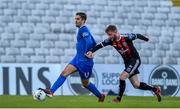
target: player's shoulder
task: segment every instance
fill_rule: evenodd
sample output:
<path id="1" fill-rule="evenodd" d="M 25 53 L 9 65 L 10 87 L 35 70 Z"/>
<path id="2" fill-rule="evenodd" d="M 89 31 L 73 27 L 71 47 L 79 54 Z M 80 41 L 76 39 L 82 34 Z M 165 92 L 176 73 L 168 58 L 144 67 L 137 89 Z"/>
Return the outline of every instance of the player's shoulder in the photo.
<path id="1" fill-rule="evenodd" d="M 128 37 L 128 33 L 121 33 L 120 35 L 121 39 L 123 39 L 128 40 L 129 38 Z"/>
<path id="2" fill-rule="evenodd" d="M 88 27 L 85 25 L 83 25 L 83 26 L 79 28 L 80 34 L 84 37 L 91 35 L 90 34 Z"/>
<path id="3" fill-rule="evenodd" d="M 85 25 L 82 26 L 78 29 L 83 32 L 84 31 L 88 31 L 89 33 L 89 30 L 87 26 Z"/>
<path id="4" fill-rule="evenodd" d="M 122 33 L 124 34 L 120 34 L 120 36 L 125 38 L 126 39 L 131 39 L 131 40 L 136 38 L 137 37 L 136 34 L 132 33 Z"/>
<path id="5" fill-rule="evenodd" d="M 128 37 L 133 33 L 121 33 L 120 36 L 123 37 Z"/>

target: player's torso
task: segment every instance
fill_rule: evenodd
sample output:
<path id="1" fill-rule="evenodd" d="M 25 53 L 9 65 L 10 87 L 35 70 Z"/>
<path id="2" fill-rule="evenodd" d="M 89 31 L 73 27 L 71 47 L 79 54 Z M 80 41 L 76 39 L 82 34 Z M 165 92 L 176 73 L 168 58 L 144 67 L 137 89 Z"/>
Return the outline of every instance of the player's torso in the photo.
<path id="1" fill-rule="evenodd" d="M 77 58 L 77 61 L 82 61 L 87 62 L 88 61 L 92 61 L 92 59 L 90 59 L 85 56 L 86 50 L 86 44 L 85 40 L 82 35 L 82 31 L 80 30 L 81 28 L 77 31 L 76 41 L 77 39 L 76 48 L 76 52 L 77 52 L 75 57 Z"/>
<path id="2" fill-rule="evenodd" d="M 139 55 L 135 47 L 134 46 L 132 41 L 128 40 L 128 38 L 126 37 L 121 37 L 121 39 L 117 40 L 113 40 L 112 42 L 112 46 L 120 53 L 118 54 L 122 54 L 121 55 L 125 62 L 126 61 L 127 61 L 131 59 L 132 58 L 139 58 Z"/>
<path id="3" fill-rule="evenodd" d="M 76 37 L 78 38 L 76 38 L 77 40 L 76 46 L 77 54 L 82 55 L 85 51 L 85 47 L 86 45 L 85 41 L 81 35 L 79 31 L 78 32 Z"/>

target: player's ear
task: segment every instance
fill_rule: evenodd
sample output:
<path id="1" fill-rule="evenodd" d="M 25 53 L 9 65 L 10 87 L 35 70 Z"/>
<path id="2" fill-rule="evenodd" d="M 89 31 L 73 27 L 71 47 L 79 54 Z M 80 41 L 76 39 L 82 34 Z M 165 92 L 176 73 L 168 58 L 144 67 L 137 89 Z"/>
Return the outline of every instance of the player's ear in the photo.
<path id="1" fill-rule="evenodd" d="M 86 20 L 85 19 L 81 19 L 83 20 L 83 24 L 85 24 Z"/>

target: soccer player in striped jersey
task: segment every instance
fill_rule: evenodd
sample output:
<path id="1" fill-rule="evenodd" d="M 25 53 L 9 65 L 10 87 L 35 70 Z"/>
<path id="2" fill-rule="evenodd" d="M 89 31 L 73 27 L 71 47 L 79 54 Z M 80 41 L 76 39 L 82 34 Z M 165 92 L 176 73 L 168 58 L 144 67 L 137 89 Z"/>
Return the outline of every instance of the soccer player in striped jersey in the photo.
<path id="1" fill-rule="evenodd" d="M 77 51 L 75 56 L 74 57 L 65 68 L 61 73 L 57 80 L 55 82 L 50 89 L 46 89 L 44 90 L 47 95 L 49 96 L 53 96 L 54 92 L 63 84 L 67 77 L 69 75 L 77 71 L 79 72 L 81 79 L 82 85 L 95 95 L 99 100 L 99 102 L 103 102 L 105 98 L 105 95 L 100 93 L 96 86 L 89 81 L 90 76 L 91 77 L 93 65 L 94 65 L 93 59 L 91 59 L 86 57 L 86 53 L 93 47 L 97 44 L 96 43 L 92 35 L 89 30 L 85 24 L 87 17 L 86 13 L 82 12 L 77 12 L 75 18 L 75 24 L 78 29 L 77 33 L 77 37 L 76 50 Z"/>
<path id="2" fill-rule="evenodd" d="M 125 90 L 126 85 L 125 81 L 128 77 L 134 88 L 135 88 L 143 90 L 148 90 L 154 92 L 155 96 L 156 95 L 159 102 L 161 101 L 160 91 L 159 87 L 152 87 L 143 82 L 139 82 L 137 73 L 138 74 L 140 73 L 138 69 L 141 63 L 140 57 L 136 49 L 133 44 L 133 40 L 138 39 L 145 40 L 143 41 L 147 41 L 150 40 L 146 37 L 140 34 L 132 34 L 134 33 L 126 34 L 119 34 L 115 25 L 110 25 L 106 28 L 105 32 L 107 33 L 108 37 L 107 39 L 98 44 L 89 51 L 86 55 L 87 57 L 92 58 L 93 58 L 93 53 L 99 49 L 109 45 L 113 46 L 119 53 L 122 57 L 124 61 L 125 67 L 124 71 L 120 74 L 119 81 L 119 91 L 118 95 L 113 101 L 117 103 L 118 103 L 121 101 L 123 94 Z"/>

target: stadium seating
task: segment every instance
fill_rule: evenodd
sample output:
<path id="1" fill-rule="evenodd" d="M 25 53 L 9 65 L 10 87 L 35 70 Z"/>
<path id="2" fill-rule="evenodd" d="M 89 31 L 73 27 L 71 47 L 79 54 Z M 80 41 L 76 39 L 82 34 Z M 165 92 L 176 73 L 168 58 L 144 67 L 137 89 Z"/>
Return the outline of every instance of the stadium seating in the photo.
<path id="1" fill-rule="evenodd" d="M 134 41 L 137 48 L 142 58 L 141 59 L 143 64 L 180 64 L 180 26 L 180 7 L 173 7 L 173 2 L 170 0 L 0 0 L 0 62 L 3 63 L 67 63 L 72 57 L 76 53 L 75 46 L 76 35 L 75 37 L 76 28 L 74 25 L 74 14 L 78 11 L 86 11 L 88 16 L 87 23 L 95 38 L 98 42 L 106 38 L 104 31 L 107 24 L 116 24 L 118 27 L 120 32 L 123 33 L 130 32 L 147 34 L 151 40 L 147 43 L 139 40 Z M 95 62 L 100 64 L 105 63 L 115 64 L 122 63 L 122 59 L 120 59 L 116 51 L 109 47 L 97 51 L 95 58 Z M 177 1 L 179 0 L 172 0 Z"/>

